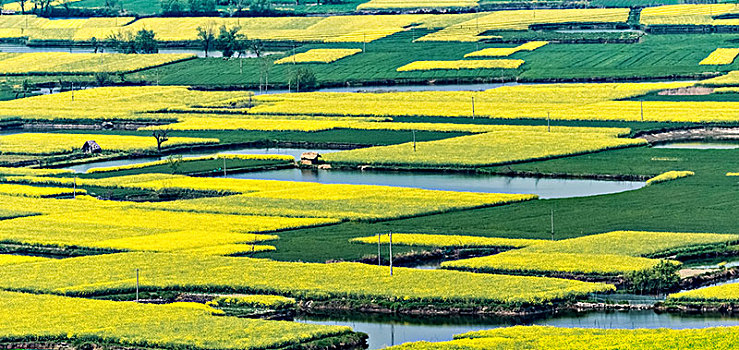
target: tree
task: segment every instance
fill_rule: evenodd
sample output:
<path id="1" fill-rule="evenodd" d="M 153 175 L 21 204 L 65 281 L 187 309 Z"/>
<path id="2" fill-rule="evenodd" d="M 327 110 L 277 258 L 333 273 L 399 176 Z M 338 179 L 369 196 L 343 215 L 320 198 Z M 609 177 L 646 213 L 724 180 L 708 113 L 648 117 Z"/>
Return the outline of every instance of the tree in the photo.
<path id="1" fill-rule="evenodd" d="M 231 12 L 231 16 L 240 14 L 243 10 L 245 6 L 245 1 L 243 0 L 229 0 L 229 11 Z"/>
<path id="2" fill-rule="evenodd" d="M 314 89 L 317 85 L 317 80 L 313 71 L 307 68 L 300 68 L 294 71 L 290 80 L 295 83 L 296 91 L 305 90 L 309 90 Z"/>
<path id="3" fill-rule="evenodd" d="M 248 42 L 248 49 L 258 58 L 260 58 L 263 53 L 264 49 L 264 42 L 259 39 L 255 39 Z"/>
<path id="4" fill-rule="evenodd" d="M 156 139 L 158 152 L 161 153 L 161 147 L 162 143 L 167 141 L 168 139 L 168 135 L 167 137 L 168 131 L 166 130 L 155 130 L 152 135 Z"/>
<path id="5" fill-rule="evenodd" d="M 656 293 L 676 288 L 679 284 L 680 278 L 678 271 L 680 267 L 674 263 L 661 260 L 657 265 L 650 269 L 636 271 L 626 274 L 625 277 L 628 284 L 628 290 L 632 292 L 645 293 Z"/>
<path id="6" fill-rule="evenodd" d="M 135 52 L 138 53 L 149 54 L 158 52 L 158 43 L 156 40 L 156 33 L 152 30 L 142 29 L 137 32 L 134 40 L 134 44 Z"/>
<path id="7" fill-rule="evenodd" d="M 161 0 L 160 5 L 162 10 L 162 14 L 166 16 L 167 15 L 175 15 L 180 14 L 185 11 L 185 6 L 182 0 Z"/>
<path id="8" fill-rule="evenodd" d="M 244 47 L 246 46 L 245 41 L 246 38 L 244 34 L 239 33 L 241 27 L 235 26 L 229 29 L 225 25 L 220 27 L 220 30 L 218 36 L 215 41 L 215 47 L 223 53 L 223 57 L 232 57 L 236 53 L 240 53 L 245 51 Z"/>
<path id="9" fill-rule="evenodd" d="M 183 159 L 182 155 L 172 156 L 171 154 L 167 159 L 167 163 L 172 173 L 172 174 L 176 174 L 180 172 L 180 167 L 183 161 Z"/>
<path id="10" fill-rule="evenodd" d="M 100 86 L 104 86 L 112 84 L 112 79 L 111 75 L 107 72 L 98 72 L 94 74 L 94 77 L 99 87 Z"/>
<path id="11" fill-rule="evenodd" d="M 94 37 L 93 36 L 90 40 L 90 45 L 93 49 L 94 53 L 96 53 L 97 54 L 100 49 L 100 42 Z"/>
<path id="12" fill-rule="evenodd" d="M 189 8 L 190 12 L 195 13 L 204 13 L 215 12 L 216 8 L 216 4 L 215 0 L 188 0 Z"/>
<path id="13" fill-rule="evenodd" d="M 198 26 L 196 30 L 197 30 L 197 37 L 205 53 L 205 57 L 208 57 L 208 52 L 212 47 L 214 43 L 215 39 L 215 22 L 210 22 L 203 27 Z"/>
<path id="14" fill-rule="evenodd" d="M 267 14 L 271 12 L 271 6 L 272 8 L 271 0 L 251 0 L 249 6 L 250 11 L 254 14 L 261 15 Z"/>
<path id="15" fill-rule="evenodd" d="M 21 13 L 24 14 L 25 14 L 25 5 L 27 1 L 28 0 L 20 0 L 18 1 L 21 8 Z"/>
<path id="16" fill-rule="evenodd" d="M 25 98 L 27 94 L 31 93 L 32 89 L 32 87 L 28 80 L 23 80 L 23 81 L 20 85 L 14 86 L 15 99 L 16 98 L 17 98 L 22 94 L 24 98 Z"/>
<path id="17" fill-rule="evenodd" d="M 50 8 L 51 0 L 31 0 L 34 6 L 34 8 L 33 12 L 37 14 L 38 15 L 48 15 Z"/>
<path id="18" fill-rule="evenodd" d="M 108 40 L 110 44 L 116 51 L 129 54 L 140 53 L 158 53 L 158 43 L 156 40 L 154 31 L 145 29 L 140 29 L 135 35 L 129 31 L 120 31 L 109 36 Z"/>
<path id="19" fill-rule="evenodd" d="M 121 53 L 136 53 L 135 37 L 132 32 L 128 31 L 118 31 L 108 36 L 107 41 L 111 44 L 108 44 L 117 51 Z"/>

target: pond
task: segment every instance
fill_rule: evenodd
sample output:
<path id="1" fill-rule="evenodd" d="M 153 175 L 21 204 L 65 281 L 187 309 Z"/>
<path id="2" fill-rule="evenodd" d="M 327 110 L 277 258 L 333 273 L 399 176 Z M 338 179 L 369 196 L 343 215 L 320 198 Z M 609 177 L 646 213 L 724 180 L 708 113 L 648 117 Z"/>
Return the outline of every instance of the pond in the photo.
<path id="1" fill-rule="evenodd" d="M 411 172 L 342 170 L 292 169 L 286 169 L 229 174 L 227 178 L 311 182 L 329 184 L 343 184 L 376 185 L 418 188 L 434 190 L 457 191 L 489 193 L 514 193 L 537 194 L 543 199 L 580 197 L 623 192 L 644 187 L 646 183 L 638 181 L 614 181 L 587 179 L 569 179 L 501 176 L 467 173 Z M 290 155 L 298 159 L 302 153 L 312 151 L 323 153 L 337 152 L 341 150 L 298 148 L 238 148 L 234 149 L 216 151 L 223 154 L 281 154 Z M 162 158 L 136 158 L 93 162 L 71 166 L 65 168 L 81 174 L 94 168 L 121 166 L 156 161 Z M 181 154 L 184 158 L 217 153 L 209 149 L 208 151 Z"/>
<path id="2" fill-rule="evenodd" d="M 739 149 L 739 142 L 735 143 L 725 142 L 675 142 L 671 143 L 658 144 L 651 147 L 655 148 L 676 149 Z"/>
<path id="3" fill-rule="evenodd" d="M 444 317 L 368 316 L 356 315 L 302 316 L 295 318 L 297 322 L 314 324 L 350 326 L 356 331 L 369 334 L 369 349 L 378 349 L 407 342 L 426 340 L 431 342 L 452 340 L 453 335 L 473 331 L 518 325 L 545 325 L 572 328 L 619 328 L 624 329 L 647 328 L 670 328 L 674 329 L 715 327 L 722 326 L 739 326 L 739 318 L 719 315 L 682 315 L 666 313 L 659 313 L 649 310 L 641 311 L 568 313 L 540 318 L 484 318 L 470 317 L 464 318 Z"/>
<path id="4" fill-rule="evenodd" d="M 645 182 L 629 181 L 614 181 L 583 179 L 567 179 L 497 176 L 463 173 L 407 172 L 342 170 L 287 169 L 246 173 L 228 175 L 228 178 L 297 181 L 330 184 L 348 184 L 377 185 L 418 188 L 434 190 L 477 192 L 488 193 L 527 193 L 536 194 L 543 198 L 563 198 L 580 197 L 622 192 L 641 188 L 645 186 Z"/>

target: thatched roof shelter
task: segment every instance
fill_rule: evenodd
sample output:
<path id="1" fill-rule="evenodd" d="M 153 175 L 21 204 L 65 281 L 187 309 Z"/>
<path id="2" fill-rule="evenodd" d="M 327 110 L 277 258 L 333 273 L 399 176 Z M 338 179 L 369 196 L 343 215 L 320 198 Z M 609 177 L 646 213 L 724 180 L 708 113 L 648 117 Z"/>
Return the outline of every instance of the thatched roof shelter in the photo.
<path id="1" fill-rule="evenodd" d="M 96 141 L 92 140 L 88 140 L 83 144 L 82 149 L 83 153 L 90 154 L 97 153 L 101 153 L 102 149 Z"/>

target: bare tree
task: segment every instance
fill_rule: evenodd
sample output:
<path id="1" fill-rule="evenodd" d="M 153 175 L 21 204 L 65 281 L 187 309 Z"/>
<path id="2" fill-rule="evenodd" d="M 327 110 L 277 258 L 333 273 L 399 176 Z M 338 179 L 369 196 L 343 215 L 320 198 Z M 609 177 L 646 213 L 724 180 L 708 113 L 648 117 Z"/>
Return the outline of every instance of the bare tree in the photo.
<path id="1" fill-rule="evenodd" d="M 216 27 L 214 22 L 208 22 L 204 27 L 198 26 L 196 30 L 197 30 L 197 37 L 205 53 L 205 57 L 208 57 L 208 53 L 211 47 L 213 46 L 216 39 Z"/>
<path id="2" fill-rule="evenodd" d="M 268 58 L 269 57 L 264 57 L 259 59 L 260 63 L 260 84 L 262 80 L 262 77 L 264 81 L 265 91 L 268 91 L 269 85 L 269 76 L 270 70 L 274 64 L 273 60 Z"/>
<path id="3" fill-rule="evenodd" d="M 251 52 L 258 58 L 260 58 L 263 53 L 265 47 L 264 42 L 259 39 L 253 39 L 248 42 L 248 47 Z"/>
<path id="4" fill-rule="evenodd" d="M 166 130 L 155 130 L 152 135 L 152 136 L 156 138 L 158 152 L 161 153 L 161 145 L 168 140 L 168 131 Z"/>

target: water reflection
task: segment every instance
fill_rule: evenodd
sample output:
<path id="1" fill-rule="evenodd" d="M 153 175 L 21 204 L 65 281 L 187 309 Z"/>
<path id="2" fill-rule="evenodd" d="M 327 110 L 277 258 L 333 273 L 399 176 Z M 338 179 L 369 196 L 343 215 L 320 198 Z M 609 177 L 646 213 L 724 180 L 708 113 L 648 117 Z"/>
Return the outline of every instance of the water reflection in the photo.
<path id="1" fill-rule="evenodd" d="M 654 145 L 653 148 L 680 149 L 739 149 L 739 143 L 707 142 L 678 142 L 674 143 L 667 143 Z"/>
<path id="2" fill-rule="evenodd" d="M 641 188 L 646 184 L 642 182 L 628 181 L 613 181 L 582 179 L 564 179 L 521 177 L 497 176 L 462 173 L 402 172 L 376 171 L 333 170 L 292 169 L 276 170 L 228 175 L 229 178 L 250 179 L 262 179 L 311 182 L 331 184 L 349 184 L 378 185 L 419 188 L 436 190 L 478 192 L 487 193 L 530 193 L 537 194 L 542 198 L 564 198 L 588 196 L 622 192 Z"/>

